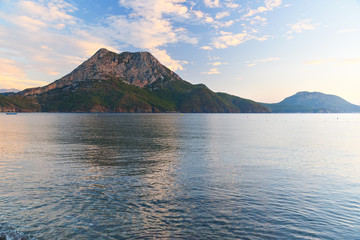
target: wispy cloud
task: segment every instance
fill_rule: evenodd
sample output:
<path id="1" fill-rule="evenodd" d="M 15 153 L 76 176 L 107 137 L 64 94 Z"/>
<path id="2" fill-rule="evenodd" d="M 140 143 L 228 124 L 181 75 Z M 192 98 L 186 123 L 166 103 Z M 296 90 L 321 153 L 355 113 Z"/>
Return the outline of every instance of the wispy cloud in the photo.
<path id="1" fill-rule="evenodd" d="M 235 1 L 229 0 L 225 0 L 227 1 L 223 4 L 228 8 L 232 8 L 233 9 L 238 8 L 241 6 L 239 4 L 235 3 L 233 2 Z"/>
<path id="2" fill-rule="evenodd" d="M 212 75 L 215 74 L 220 74 L 219 70 L 217 69 L 219 68 L 212 68 L 207 72 L 202 72 L 202 74 Z"/>
<path id="3" fill-rule="evenodd" d="M 225 62 L 221 62 L 217 61 L 218 62 L 212 62 L 207 64 L 214 66 L 224 65 L 229 64 Z"/>
<path id="4" fill-rule="evenodd" d="M 265 35 L 260 36 L 261 28 L 259 27 L 266 25 L 267 21 L 265 17 L 260 16 L 260 14 L 265 12 L 274 10 L 282 5 L 282 0 L 264 0 L 263 5 L 258 7 L 254 9 L 247 10 L 246 14 L 239 18 L 233 18 L 227 21 L 219 21 L 226 17 L 231 16 L 232 8 L 240 7 L 241 6 L 232 2 L 234 1 L 225 1 L 224 4 L 227 8 L 227 11 L 218 12 L 215 17 L 216 20 L 207 22 L 212 24 L 213 27 L 218 30 L 213 38 L 210 44 L 211 47 L 201 48 L 206 50 L 217 49 L 223 49 L 239 45 L 247 41 L 252 40 L 265 41 L 271 36 Z M 238 32 L 230 32 L 225 29 L 236 24 L 242 29 Z M 237 15 L 239 12 L 237 10 Z"/>
<path id="5" fill-rule="evenodd" d="M 230 46 L 235 46 L 240 44 L 251 39 L 252 38 L 251 34 L 250 34 L 245 31 L 241 33 L 237 34 L 233 34 L 235 33 L 221 31 L 219 36 L 215 39 L 214 40 L 212 44 L 215 48 L 220 49 L 226 48 Z"/>
<path id="6" fill-rule="evenodd" d="M 252 20 L 249 21 L 251 25 L 259 24 L 263 25 L 266 24 L 267 19 L 263 17 L 257 16 L 254 17 L 250 19 Z"/>
<path id="7" fill-rule="evenodd" d="M 2 48 L 12 51 L 11 55 L 0 52 L 0 58 L 5 58 L 11 61 L 12 66 L 16 66 L 22 70 L 22 75 L 12 71 L 10 75 L 5 76 L 2 69 L 2 85 L 10 81 L 19 85 L 14 87 L 21 88 L 25 86 L 44 85 L 46 79 L 52 81 L 56 78 L 72 69 L 75 64 L 79 64 L 101 47 L 108 47 L 110 50 L 115 44 L 101 37 L 91 34 L 90 29 L 83 28 L 81 21 L 71 15 L 77 8 L 63 0 L 33 1 L 19 0 L 21 1 L 11 2 L 11 6 L 7 12 L 0 12 L 0 21 L 6 25 L 0 26 L 1 33 L 0 44 Z M 37 81 L 32 81 L 30 75 L 36 75 Z"/>
<path id="8" fill-rule="evenodd" d="M 254 66 L 260 63 L 272 62 L 280 60 L 280 58 L 276 57 L 272 57 L 270 58 L 258 59 L 254 60 L 250 60 L 246 62 L 246 65 L 250 67 Z"/>
<path id="9" fill-rule="evenodd" d="M 172 69 L 184 70 L 183 64 L 184 65 L 189 63 L 187 61 L 183 61 L 172 59 L 169 55 L 166 50 L 161 50 L 154 48 L 155 49 L 150 49 L 150 52 L 163 64 L 169 68 Z"/>
<path id="10" fill-rule="evenodd" d="M 209 46 L 204 46 L 200 47 L 202 50 L 212 50 L 213 48 Z"/>
<path id="11" fill-rule="evenodd" d="M 80 18 L 80 5 L 71 0 L 19 0 L 13 1 L 7 0 L 2 2 L 6 7 L 6 12 L 0 9 L 0 48 L 15 51 L 10 55 L 0 52 L 0 58 L 9 59 L 13 61 L 12 65 L 22 69 L 23 75 L 12 73 L 18 79 L 28 80 L 36 76 L 41 80 L 52 81 L 71 71 L 74 67 L 88 58 L 100 48 L 104 47 L 116 52 L 132 48 L 149 51 L 165 65 L 173 70 L 184 70 L 187 62 L 181 59 L 174 59 L 171 52 L 166 48 L 180 44 L 187 44 L 197 46 L 201 49 L 208 51 L 236 46 L 250 40 L 264 41 L 270 37 L 262 34 L 261 27 L 265 25 L 267 20 L 262 13 L 274 10 L 282 5 L 282 0 L 262 0 L 255 3 L 254 9 L 247 9 L 241 6 L 237 0 L 205 0 L 197 1 L 175 0 L 154 0 L 150 1 L 138 0 L 116 0 L 122 10 L 126 9 L 126 13 L 99 16 L 95 24 Z M 206 74 L 219 74 L 218 68 L 213 68 Z M 200 33 L 191 31 L 203 26 L 205 30 Z M 1 76 L 5 76 L 3 72 Z"/>
<path id="12" fill-rule="evenodd" d="M 17 63 L 13 60 L 6 59 L 4 58 L 0 58 L 0 70 L 1 68 L 0 77 L 0 81 L 3 87 L 8 88 L 18 88 L 23 89 L 29 86 L 35 86 L 44 85 L 47 83 L 46 82 L 35 80 L 28 79 L 25 72 L 21 68 L 17 66 Z"/>
<path id="13" fill-rule="evenodd" d="M 7 72 L 1 70 L 1 85 L 14 83 L 16 88 L 46 85 L 45 80 L 50 82 L 64 75 L 93 54 L 100 48 L 104 47 L 116 52 L 130 46 L 150 51 L 164 64 L 173 70 L 182 70 L 187 62 L 171 58 L 166 50 L 161 49 L 169 44 L 180 42 L 196 44 L 197 39 L 189 35 L 186 29 L 179 27 L 174 27 L 174 18 L 187 19 L 196 16 L 184 5 L 182 0 L 156 0 L 156 2 L 120 0 L 119 4 L 129 9 L 130 15 L 108 16 L 103 18 L 99 24 L 91 25 L 76 17 L 75 12 L 79 10 L 67 0 L 32 1 L 24 0 L 6 2 L 8 11 L 0 11 L 0 20 L 7 25 L 0 24 L 0 45 L 2 49 L 14 50 L 11 55 L 0 52 L 0 58 L 11 60 L 11 65 L 6 65 Z M 22 70 L 22 75 L 14 71 L 14 67 Z M 35 75 L 38 81 L 30 80 Z M 3 61 L 1 69 L 5 69 Z"/>
<path id="14" fill-rule="evenodd" d="M 222 19 L 222 18 L 230 16 L 230 13 L 226 11 L 225 12 L 221 12 L 217 13 L 215 18 L 218 19 Z"/>
<path id="15" fill-rule="evenodd" d="M 169 63 L 168 67 L 175 71 L 184 69 L 182 68 L 183 61 L 175 60 L 168 55 L 165 50 L 160 50 L 160 48 L 173 43 L 183 42 L 193 44 L 195 44 L 199 41 L 194 37 L 190 36 L 185 28 L 175 27 L 174 24 L 173 19 L 177 17 L 185 19 L 189 18 L 193 15 L 197 18 L 202 18 L 205 14 L 200 11 L 191 11 L 184 5 L 182 0 L 156 0 L 152 1 L 134 0 L 119 0 L 120 4 L 133 12 L 129 15 L 131 17 L 122 15 L 112 16 L 107 19 L 107 23 L 111 29 L 112 37 L 117 40 L 137 48 L 146 49 L 152 51 L 159 59 L 163 63 Z"/>
<path id="16" fill-rule="evenodd" d="M 246 14 L 242 17 L 246 18 L 250 17 L 254 15 L 268 11 L 272 11 L 273 10 L 277 7 L 278 7 L 282 4 L 282 0 L 265 0 L 264 3 L 265 6 L 261 6 L 255 9 L 252 9 L 248 10 L 247 14 Z"/>
<path id="17" fill-rule="evenodd" d="M 219 7 L 220 5 L 220 1 L 218 0 L 204 0 L 204 4 L 208 7 L 212 8 Z"/>
<path id="18" fill-rule="evenodd" d="M 336 33 L 348 33 L 357 32 L 358 30 L 359 29 L 355 29 L 351 28 L 352 29 L 346 29 L 340 30 Z"/>
<path id="19" fill-rule="evenodd" d="M 356 58 L 341 58 L 343 59 L 337 58 L 317 59 L 305 61 L 304 64 L 307 65 L 314 65 L 327 64 L 344 65 L 349 65 L 360 64 L 360 58 L 354 57 Z"/>
<path id="20" fill-rule="evenodd" d="M 136 0 L 119 0 L 121 5 L 130 9 L 133 11 L 133 16 L 138 16 L 150 19 L 155 18 L 160 19 L 166 15 L 171 17 L 172 16 L 177 16 L 188 17 L 189 15 L 188 8 L 181 3 L 185 2 L 181 0 L 154 0 L 150 1 Z"/>
<path id="21" fill-rule="evenodd" d="M 230 32 L 220 31 L 220 36 L 217 37 L 213 40 L 212 45 L 214 48 L 221 49 L 227 48 L 232 46 L 236 46 L 252 39 L 254 39 L 260 41 L 264 41 L 269 37 L 265 35 L 265 36 L 260 37 L 256 36 L 257 31 L 256 30 L 252 30 L 252 32 L 249 32 L 244 30 L 242 33 L 235 34 Z"/>
<path id="22" fill-rule="evenodd" d="M 296 33 L 300 33 L 304 31 L 311 30 L 315 30 L 316 26 L 320 24 L 315 24 L 311 22 L 313 20 L 309 19 L 304 19 L 306 20 L 301 20 L 297 22 L 294 24 L 288 24 L 289 29 L 290 28 L 286 33 L 286 35 L 285 35 L 287 39 L 292 39 L 295 32 Z"/>

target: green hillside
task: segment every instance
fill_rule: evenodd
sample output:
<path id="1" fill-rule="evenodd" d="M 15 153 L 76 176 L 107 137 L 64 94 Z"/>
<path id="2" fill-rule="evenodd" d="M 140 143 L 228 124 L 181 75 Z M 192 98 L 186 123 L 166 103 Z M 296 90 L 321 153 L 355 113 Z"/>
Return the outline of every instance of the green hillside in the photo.
<path id="1" fill-rule="evenodd" d="M 127 83 L 118 78 L 110 78 L 107 80 L 90 80 L 79 84 L 51 90 L 44 93 L 31 96 L 0 96 L 0 105 L 3 111 L 17 111 L 21 112 L 26 111 L 61 112 L 173 112 L 198 113 L 229 113 L 252 112 L 269 112 L 269 110 L 263 106 L 252 101 L 222 93 L 215 93 L 202 84 L 194 85 L 182 80 L 161 79 L 143 88 L 138 87 Z"/>

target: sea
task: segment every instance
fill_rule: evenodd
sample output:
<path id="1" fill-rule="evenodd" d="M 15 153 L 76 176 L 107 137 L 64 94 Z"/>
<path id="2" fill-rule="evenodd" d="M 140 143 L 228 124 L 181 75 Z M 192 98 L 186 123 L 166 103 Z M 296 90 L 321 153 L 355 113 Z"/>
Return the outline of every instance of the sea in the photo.
<path id="1" fill-rule="evenodd" d="M 0 113 L 0 239 L 360 239 L 360 114 L 113 114 L 55 113 L 20 113 L 14 116 Z"/>

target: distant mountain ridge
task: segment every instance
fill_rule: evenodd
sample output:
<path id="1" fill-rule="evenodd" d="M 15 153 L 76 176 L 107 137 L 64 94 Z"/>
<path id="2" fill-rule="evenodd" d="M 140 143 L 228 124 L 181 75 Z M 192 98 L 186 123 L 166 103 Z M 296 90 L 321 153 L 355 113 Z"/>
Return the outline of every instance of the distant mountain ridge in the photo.
<path id="1" fill-rule="evenodd" d="M 311 92 L 304 91 L 296 93 L 295 95 L 286 98 L 282 101 L 278 103 L 274 104 L 262 104 L 271 109 L 271 112 L 276 113 L 345 113 L 360 112 L 360 106 L 352 104 L 340 97 L 334 95 L 326 94 L 318 92 Z"/>
<path id="2" fill-rule="evenodd" d="M 15 93 L 20 92 L 20 90 L 12 88 L 10 89 L 0 89 L 0 93 L 12 93 L 10 92 Z"/>
<path id="3" fill-rule="evenodd" d="M 268 108 L 256 102 L 223 93 L 215 93 L 202 84 L 194 85 L 181 79 L 178 75 L 163 65 L 148 52 L 131 53 L 125 52 L 118 54 L 101 48 L 94 55 L 68 74 L 52 83 L 43 87 L 27 89 L 11 96 L 0 98 L 0 111 L 6 111 L 10 110 L 23 111 L 68 112 L 202 112 L 225 113 L 256 112 L 269 112 Z"/>

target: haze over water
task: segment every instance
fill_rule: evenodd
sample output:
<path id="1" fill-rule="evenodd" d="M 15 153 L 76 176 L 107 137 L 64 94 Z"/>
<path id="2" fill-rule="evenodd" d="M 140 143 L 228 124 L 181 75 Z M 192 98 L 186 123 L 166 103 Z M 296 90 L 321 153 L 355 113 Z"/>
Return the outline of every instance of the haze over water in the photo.
<path id="1" fill-rule="evenodd" d="M 37 239 L 106 239 L 130 238 L 237 239 L 261 239 L 265 238 L 286 239 L 355 239 L 360 237 L 360 144 L 360 114 L 183 114 L 58 114 L 32 113 L 13 116 L 0 115 L 0 234 L 33 237 Z"/>

